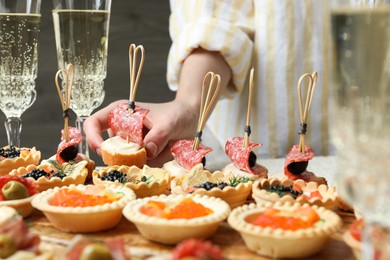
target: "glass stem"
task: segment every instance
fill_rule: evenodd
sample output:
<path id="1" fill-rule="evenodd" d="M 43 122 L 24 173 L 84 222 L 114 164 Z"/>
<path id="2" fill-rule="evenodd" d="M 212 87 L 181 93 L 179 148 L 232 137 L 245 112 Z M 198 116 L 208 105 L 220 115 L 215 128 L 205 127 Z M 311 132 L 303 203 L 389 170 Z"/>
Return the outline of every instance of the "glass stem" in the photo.
<path id="1" fill-rule="evenodd" d="M 372 223 L 365 223 L 363 231 L 362 255 L 362 259 L 372 260 L 372 259 L 376 260 L 383 259 L 390 259 L 390 227 L 386 227 L 378 224 Z"/>
<path id="2" fill-rule="evenodd" d="M 79 153 L 86 155 L 89 159 L 89 148 L 88 144 L 86 140 L 86 136 L 84 131 L 83 128 L 84 121 L 85 121 L 87 117 L 77 117 L 76 122 L 76 126 L 78 130 L 82 133 L 83 139 L 81 143 L 80 143 L 78 148 Z"/>
<path id="3" fill-rule="evenodd" d="M 20 135 L 22 127 L 22 122 L 21 118 L 17 117 L 10 117 L 6 119 L 5 124 L 6 131 L 8 140 L 8 144 L 13 146 L 20 147 Z"/>

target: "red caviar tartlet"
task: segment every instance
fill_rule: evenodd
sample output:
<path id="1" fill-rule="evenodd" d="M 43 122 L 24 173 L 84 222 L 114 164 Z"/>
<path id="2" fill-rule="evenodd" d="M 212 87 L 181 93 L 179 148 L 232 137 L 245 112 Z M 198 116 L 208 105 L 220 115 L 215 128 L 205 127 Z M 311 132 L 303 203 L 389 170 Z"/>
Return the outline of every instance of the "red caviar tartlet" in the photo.
<path id="1" fill-rule="evenodd" d="M 176 244 L 188 238 L 207 238 L 214 234 L 220 223 L 227 217 L 230 212 L 228 204 L 219 198 L 197 195 L 161 195 L 136 200 L 131 202 L 124 208 L 123 213 L 126 218 L 135 224 L 142 236 L 149 240 L 165 244 Z"/>
<path id="2" fill-rule="evenodd" d="M 261 205 L 252 204 L 239 207 L 233 210 L 228 219 L 229 225 L 240 233 L 248 249 L 255 252 L 260 255 L 276 258 L 298 258 L 307 257 L 315 254 L 321 250 L 330 235 L 338 230 L 342 224 L 340 217 L 332 211 L 323 207 L 311 206 L 307 204 L 302 205 L 299 203 L 265 203 Z"/>
<path id="3" fill-rule="evenodd" d="M 125 187 L 115 186 L 93 185 L 71 185 L 65 187 L 50 189 L 39 194 L 32 200 L 32 205 L 36 208 L 44 213 L 53 226 L 60 230 L 67 232 L 78 232 L 83 233 L 101 231 L 114 227 L 120 221 L 122 214 L 122 210 L 127 203 L 136 197 L 133 191 Z M 93 214 L 93 221 L 90 220 Z"/>

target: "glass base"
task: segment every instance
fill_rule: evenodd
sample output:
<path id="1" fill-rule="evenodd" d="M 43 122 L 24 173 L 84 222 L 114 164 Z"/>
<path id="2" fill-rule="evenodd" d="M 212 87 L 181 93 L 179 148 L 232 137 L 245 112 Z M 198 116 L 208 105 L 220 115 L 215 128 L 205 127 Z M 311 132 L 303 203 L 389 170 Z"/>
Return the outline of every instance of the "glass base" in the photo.
<path id="1" fill-rule="evenodd" d="M 22 127 L 22 122 L 21 118 L 17 117 L 10 117 L 6 119 L 5 124 L 6 131 L 8 140 L 8 144 L 13 146 L 20 147 L 20 135 Z"/>
<path id="2" fill-rule="evenodd" d="M 82 141 L 79 145 L 78 148 L 78 152 L 85 155 L 89 158 L 89 148 L 88 144 L 86 140 L 86 136 L 84 131 L 83 128 L 84 121 L 85 121 L 87 117 L 77 117 L 76 122 L 76 128 L 82 133 L 82 137 L 83 137 Z"/>

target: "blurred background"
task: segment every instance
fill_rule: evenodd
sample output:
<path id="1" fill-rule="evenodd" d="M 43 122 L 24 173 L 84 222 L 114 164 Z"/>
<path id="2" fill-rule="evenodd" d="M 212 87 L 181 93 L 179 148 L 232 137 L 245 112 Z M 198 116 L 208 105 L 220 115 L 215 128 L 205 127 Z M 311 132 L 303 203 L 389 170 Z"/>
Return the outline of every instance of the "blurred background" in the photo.
<path id="1" fill-rule="evenodd" d="M 129 99 L 129 73 L 128 50 L 130 44 L 143 45 L 145 49 L 145 62 L 137 91 L 136 101 L 153 102 L 165 102 L 173 99 L 175 93 L 169 90 L 166 81 L 166 62 L 171 41 L 169 37 L 168 24 L 170 11 L 169 1 L 153 0 L 144 1 L 140 0 L 122 1 L 112 1 L 108 49 L 108 71 L 105 83 L 105 98 L 103 103 L 95 112 L 99 109 L 118 99 Z M 43 0 L 41 10 L 41 25 L 39 47 L 38 76 L 36 82 L 37 100 L 22 116 L 23 126 L 21 136 L 21 147 L 35 147 L 42 152 L 42 160 L 55 154 L 60 140 L 63 121 L 61 105 L 54 82 L 54 76 L 58 69 L 57 64 L 52 14 L 52 6 L 51 1 Z M 3 122 L 0 127 L 0 147 L 7 145 L 7 139 Z M 97 165 L 103 165 L 101 158 L 91 151 L 90 155 Z M 72 112 L 70 125 L 75 126 L 76 115 Z M 0 112 L 0 121 L 4 122 L 5 118 L 4 114 Z"/>

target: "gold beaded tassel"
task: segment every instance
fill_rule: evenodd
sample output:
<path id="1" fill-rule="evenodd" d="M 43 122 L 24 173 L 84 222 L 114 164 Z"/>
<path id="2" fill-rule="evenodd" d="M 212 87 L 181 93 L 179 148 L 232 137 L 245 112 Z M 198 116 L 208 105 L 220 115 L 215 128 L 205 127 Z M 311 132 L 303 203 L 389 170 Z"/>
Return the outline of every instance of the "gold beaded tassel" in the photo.
<path id="1" fill-rule="evenodd" d="M 55 76 L 55 82 L 57 90 L 61 103 L 63 111 L 64 123 L 64 133 L 65 141 L 68 142 L 69 140 L 69 123 L 68 125 L 69 119 L 69 109 L 70 105 L 71 89 L 73 84 L 74 74 L 74 66 L 71 64 L 69 64 L 66 69 L 61 70 L 57 71 L 56 75 Z M 59 79 L 61 74 L 62 74 L 62 81 L 65 82 L 64 93 L 62 93 L 61 88 L 59 83 Z"/>
<path id="2" fill-rule="evenodd" d="M 221 79 L 220 75 L 212 72 L 208 72 L 205 76 L 203 80 L 201 98 L 200 111 L 196 135 L 194 141 L 192 149 L 195 150 L 198 150 L 201 139 L 202 131 L 209 115 L 213 106 L 213 104 L 217 97 L 220 89 Z"/>
<path id="3" fill-rule="evenodd" d="M 313 72 L 311 75 L 307 73 L 301 76 L 298 82 L 297 89 L 298 87 L 298 98 L 300 117 L 301 124 L 300 125 L 300 131 L 299 150 L 300 152 L 304 152 L 305 148 L 305 135 L 307 128 L 307 118 L 311 105 L 312 99 L 318 76 L 318 72 Z M 303 107 L 301 90 L 303 81 L 306 77 L 307 79 L 308 77 L 309 81 L 307 88 L 306 98 L 304 107 Z"/>

